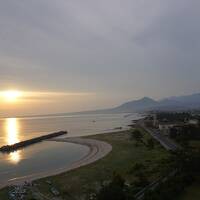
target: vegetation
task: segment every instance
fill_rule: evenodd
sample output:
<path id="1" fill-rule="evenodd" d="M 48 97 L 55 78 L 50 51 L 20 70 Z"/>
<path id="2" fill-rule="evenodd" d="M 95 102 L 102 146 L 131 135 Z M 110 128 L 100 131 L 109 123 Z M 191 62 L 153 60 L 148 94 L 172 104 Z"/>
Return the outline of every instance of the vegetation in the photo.
<path id="1" fill-rule="evenodd" d="M 181 195 L 185 188 L 186 188 L 191 185 L 200 171 L 200 150 L 194 149 L 189 148 L 191 147 L 187 147 L 173 153 L 172 153 L 167 165 L 166 165 L 168 169 L 168 174 L 170 174 L 169 172 L 174 170 L 174 175 L 170 176 L 165 176 L 165 178 L 160 181 L 158 187 L 151 191 L 151 190 L 146 193 L 144 200 L 168 200 L 177 199 L 179 195 Z"/>
<path id="2" fill-rule="evenodd" d="M 143 140 L 143 136 L 142 132 L 138 129 L 134 129 L 131 133 L 131 139 L 134 140 L 136 145 L 139 145 L 137 144 L 141 143 L 145 144 Z"/>
<path id="3" fill-rule="evenodd" d="M 141 142 L 141 141 L 143 137 L 143 135 L 139 129 L 134 129 L 131 133 L 132 139 L 137 141 L 140 142 Z"/>
<path id="4" fill-rule="evenodd" d="M 163 159 L 167 159 L 169 157 L 169 153 L 164 150 L 159 144 L 155 142 L 155 147 L 150 152 L 148 147 L 141 142 L 135 147 L 135 139 L 132 138 L 132 131 L 124 131 L 122 132 L 89 136 L 91 138 L 105 141 L 112 144 L 113 148 L 112 152 L 104 158 L 92 164 L 69 172 L 35 181 L 37 191 L 49 198 L 53 198 L 50 188 L 53 186 L 59 190 L 60 196 L 64 199 L 92 199 L 97 198 L 101 199 L 113 192 L 117 192 L 117 197 L 123 198 L 124 190 L 127 198 L 128 199 L 130 195 L 132 200 L 135 193 L 141 190 L 143 186 L 155 180 L 159 177 L 162 170 L 158 170 L 159 164 Z M 146 144 L 151 137 L 143 131 L 139 130 L 142 135 L 142 141 Z M 124 183 L 120 189 L 116 179 L 120 179 L 121 176 Z M 0 192 L 0 200 L 3 193 L 3 189 Z M 51 181 L 51 186 L 46 182 Z M 112 191 L 109 192 L 110 188 Z"/>
<path id="5" fill-rule="evenodd" d="M 200 153 L 199 142 L 197 145 L 196 140 L 192 140 L 180 150 L 170 153 L 165 151 L 151 136 L 141 129 L 136 129 L 128 131 L 90 136 L 88 137 L 105 141 L 112 144 L 113 148 L 112 152 L 104 158 L 92 164 L 69 172 L 35 181 L 35 189 L 48 198 L 53 198 L 53 194 L 51 192 L 52 185 L 59 190 L 61 198 L 70 200 L 73 199 L 108 200 L 115 198 L 115 200 L 134 200 L 137 193 L 150 184 L 155 181 L 158 186 L 153 189 L 147 190 L 144 197 L 144 200 L 174 200 L 179 198 L 185 198 L 180 196 L 187 187 L 191 185 L 200 171 Z M 7 188 L 0 191 L 0 199 L 6 195 Z M 186 137 L 184 137 L 182 141 L 186 141 Z"/>
<path id="6" fill-rule="evenodd" d="M 178 197 L 184 190 L 186 188 L 192 184 L 197 174 L 199 174 L 200 164 L 200 151 L 194 151 L 190 149 L 183 149 L 172 153 L 165 161 L 165 168 L 164 174 L 156 182 L 156 186 L 151 189 L 147 190 L 144 196 L 144 200 L 176 200 Z M 131 191 L 138 187 L 143 188 L 149 184 L 148 179 L 144 172 L 146 168 L 142 163 L 136 163 L 132 168 L 129 174 L 134 174 L 137 178 L 128 188 L 124 188 L 124 184 L 121 188 L 110 187 L 110 185 L 106 188 L 106 194 L 104 190 L 99 192 L 102 192 L 104 198 L 100 200 L 108 200 L 110 196 L 111 192 L 115 194 L 114 192 L 121 191 L 121 194 L 126 195 L 121 198 L 123 200 L 129 200 L 129 198 L 133 199 L 134 195 L 131 196 Z M 108 188 L 110 189 L 108 193 Z M 123 192 L 126 191 L 126 193 Z"/>
<path id="7" fill-rule="evenodd" d="M 135 130 L 131 131 L 131 140 L 132 138 L 135 142 L 136 146 L 141 143 L 142 144 L 149 148 L 149 149 L 153 149 L 155 145 L 155 140 L 152 138 L 151 137 L 145 140 L 142 130 L 138 129 L 133 129 Z"/>
<path id="8" fill-rule="evenodd" d="M 160 172 L 165 178 L 160 179 L 157 183 L 159 185 L 153 189 L 148 191 L 145 195 L 144 200 L 169 200 L 174 199 L 187 200 L 199 199 L 200 194 L 199 192 L 200 181 L 195 178 L 199 177 L 200 169 L 200 124 L 179 123 L 181 125 L 177 125 L 170 129 L 170 137 L 178 142 L 182 148 L 176 152 L 172 152 L 170 157 L 162 160 L 158 169 L 163 169 Z M 172 113 L 165 112 L 161 113 L 158 113 L 157 117 L 160 122 L 168 122 L 172 123 L 187 122 L 188 120 L 195 119 L 199 120 L 199 116 L 192 115 L 189 113 Z M 170 173 L 174 173 L 171 177 Z"/>
<path id="9" fill-rule="evenodd" d="M 186 142 L 190 140 L 200 140 L 200 126 L 188 125 L 183 125 L 185 126 L 171 128 L 170 133 L 170 137 L 174 139 L 178 142 Z"/>
<path id="10" fill-rule="evenodd" d="M 188 112 L 158 112 L 157 115 L 157 119 L 161 122 L 167 122 L 165 121 L 174 122 L 184 122 L 184 121 L 189 119 L 191 118 L 191 114 Z"/>
<path id="11" fill-rule="evenodd" d="M 155 142 L 153 138 L 149 138 L 147 141 L 147 145 L 149 149 L 154 149 L 155 145 Z"/>
<path id="12" fill-rule="evenodd" d="M 176 200 L 178 194 L 182 193 L 182 192 L 186 186 L 187 186 L 192 183 L 190 182 L 192 181 L 189 176 L 185 176 L 180 174 L 178 174 L 168 180 L 159 184 L 159 185 L 156 189 L 152 191 L 148 191 L 145 195 L 144 200 Z"/>
<path id="13" fill-rule="evenodd" d="M 179 197 L 179 198 L 176 199 L 178 200 L 199 200 L 200 194 L 200 183 L 199 176 L 189 187 L 185 188 L 185 189 Z"/>
<path id="14" fill-rule="evenodd" d="M 112 179 L 112 181 L 108 184 L 102 187 L 98 193 L 96 197 L 97 200 L 106 200 L 115 198 L 115 200 L 125 200 L 127 199 L 127 195 L 125 191 L 125 181 L 120 175 L 116 174 L 115 174 Z"/>

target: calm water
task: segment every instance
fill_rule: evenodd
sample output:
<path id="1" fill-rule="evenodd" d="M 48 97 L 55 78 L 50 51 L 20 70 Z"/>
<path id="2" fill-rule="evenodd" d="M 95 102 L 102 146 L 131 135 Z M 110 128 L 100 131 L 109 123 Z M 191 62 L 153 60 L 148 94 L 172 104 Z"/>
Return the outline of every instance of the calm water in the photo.
<path id="1" fill-rule="evenodd" d="M 129 116 L 125 114 L 107 114 L 105 115 L 82 115 L 49 117 L 25 118 L 6 118 L 0 119 L 0 146 L 8 144 L 11 144 L 41 135 L 61 130 L 67 130 L 69 134 L 64 137 L 89 135 L 108 132 L 118 127 L 128 128 L 126 126 L 132 122 L 130 121 L 139 117 L 137 114 Z M 69 165 L 80 158 L 87 154 L 88 148 L 84 146 L 67 143 L 61 143 L 49 141 L 44 141 L 46 142 L 39 143 L 18 151 L 8 154 L 0 154 L 0 184 L 12 179 L 46 171 L 50 171 L 56 169 Z"/>

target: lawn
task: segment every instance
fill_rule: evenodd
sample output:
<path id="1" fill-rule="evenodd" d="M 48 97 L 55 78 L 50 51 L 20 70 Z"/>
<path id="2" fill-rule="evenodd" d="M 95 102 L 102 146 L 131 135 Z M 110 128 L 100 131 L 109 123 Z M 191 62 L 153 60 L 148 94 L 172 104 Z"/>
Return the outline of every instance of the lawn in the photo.
<path id="1" fill-rule="evenodd" d="M 162 158 L 167 158 L 168 154 L 158 143 L 153 150 L 149 150 L 147 147 L 142 144 L 136 146 L 134 141 L 130 139 L 130 131 L 125 131 L 123 132 L 113 133 L 90 136 L 90 138 L 101 140 L 110 143 L 113 147 L 112 152 L 104 158 L 88 166 L 82 167 L 78 169 L 59 175 L 37 181 L 40 185 L 40 191 L 45 194 L 49 196 L 49 186 L 46 182 L 46 180 L 50 180 L 61 192 L 64 192 L 77 197 L 96 191 L 101 184 L 112 179 L 113 173 L 117 173 L 124 177 L 128 183 L 131 183 L 135 178 L 134 174 L 130 174 L 130 170 L 133 165 L 137 162 L 142 162 L 148 170 L 148 176 L 150 180 L 156 179 L 158 175 L 156 170 L 154 170 L 155 166 Z M 148 139 L 150 136 L 145 133 L 144 136 L 144 140 Z"/>
<path id="2" fill-rule="evenodd" d="M 159 175 L 156 167 L 160 160 L 167 157 L 169 155 L 157 142 L 153 150 L 148 149 L 144 144 L 134 145 L 137 143 L 131 138 L 130 131 L 123 131 L 121 132 L 113 133 L 90 136 L 88 137 L 95 139 L 105 141 L 111 144 L 113 148 L 112 152 L 102 159 L 94 163 L 69 172 L 35 181 L 38 185 L 37 187 L 41 193 L 48 197 L 52 197 L 50 190 L 51 185 L 49 185 L 46 181 L 51 181 L 53 186 L 57 188 L 60 192 L 66 196 L 69 196 L 69 199 L 77 198 L 79 199 L 89 193 L 95 192 L 99 188 L 102 183 L 109 181 L 112 177 L 113 173 L 117 173 L 124 177 L 127 183 L 130 183 L 134 181 L 135 177 L 134 173 L 130 173 L 130 170 L 135 163 L 138 162 L 145 164 L 145 171 L 150 181 L 156 179 Z M 147 133 L 143 132 L 144 136 L 144 141 L 151 137 Z M 0 199 L 3 199 L 1 195 L 3 195 L 3 189 L 2 192 L 0 190 Z"/>

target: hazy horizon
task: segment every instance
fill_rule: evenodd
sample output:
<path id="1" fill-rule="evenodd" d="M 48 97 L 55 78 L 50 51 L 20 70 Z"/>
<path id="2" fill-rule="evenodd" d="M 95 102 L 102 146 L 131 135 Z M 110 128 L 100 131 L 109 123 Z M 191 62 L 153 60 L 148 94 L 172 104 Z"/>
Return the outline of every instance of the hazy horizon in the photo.
<path id="1" fill-rule="evenodd" d="M 0 0 L 0 93 L 0 116 L 32 115 L 83 111 L 114 107 L 124 102 L 141 98 L 147 96 L 156 99 L 160 99 L 171 96 L 185 95 L 199 92 L 200 56 L 199 58 L 200 42 L 199 35 L 200 31 L 199 22 L 200 14 L 199 10 L 200 2 L 195 0 L 189 1 L 165 0 L 140 1 L 132 0 L 104 0 L 100 1 L 92 0 L 81 1 L 49 0 L 34 0 L 6 1 Z M 14 93 L 4 94 L 4 91 L 19 91 L 21 95 Z"/>

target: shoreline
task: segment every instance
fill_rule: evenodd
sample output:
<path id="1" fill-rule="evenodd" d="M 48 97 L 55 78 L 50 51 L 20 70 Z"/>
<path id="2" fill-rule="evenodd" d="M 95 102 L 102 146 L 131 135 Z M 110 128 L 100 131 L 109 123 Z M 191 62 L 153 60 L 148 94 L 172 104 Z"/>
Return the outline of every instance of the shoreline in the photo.
<path id="1" fill-rule="evenodd" d="M 80 159 L 68 165 L 68 166 L 53 170 L 47 172 L 43 172 L 26 176 L 12 179 L 8 180 L 7 183 L 4 183 L 0 184 L 0 189 L 7 186 L 14 185 L 20 185 L 25 183 L 23 182 L 29 182 L 34 181 L 38 179 L 45 178 L 56 175 L 76 169 L 90 164 L 95 162 L 95 161 L 99 160 L 104 157 L 112 151 L 112 146 L 108 143 L 98 140 L 86 138 L 76 137 L 72 137 L 70 138 L 61 138 L 49 139 L 51 140 L 49 141 L 74 143 L 75 144 L 87 146 L 89 148 L 89 152 Z"/>

